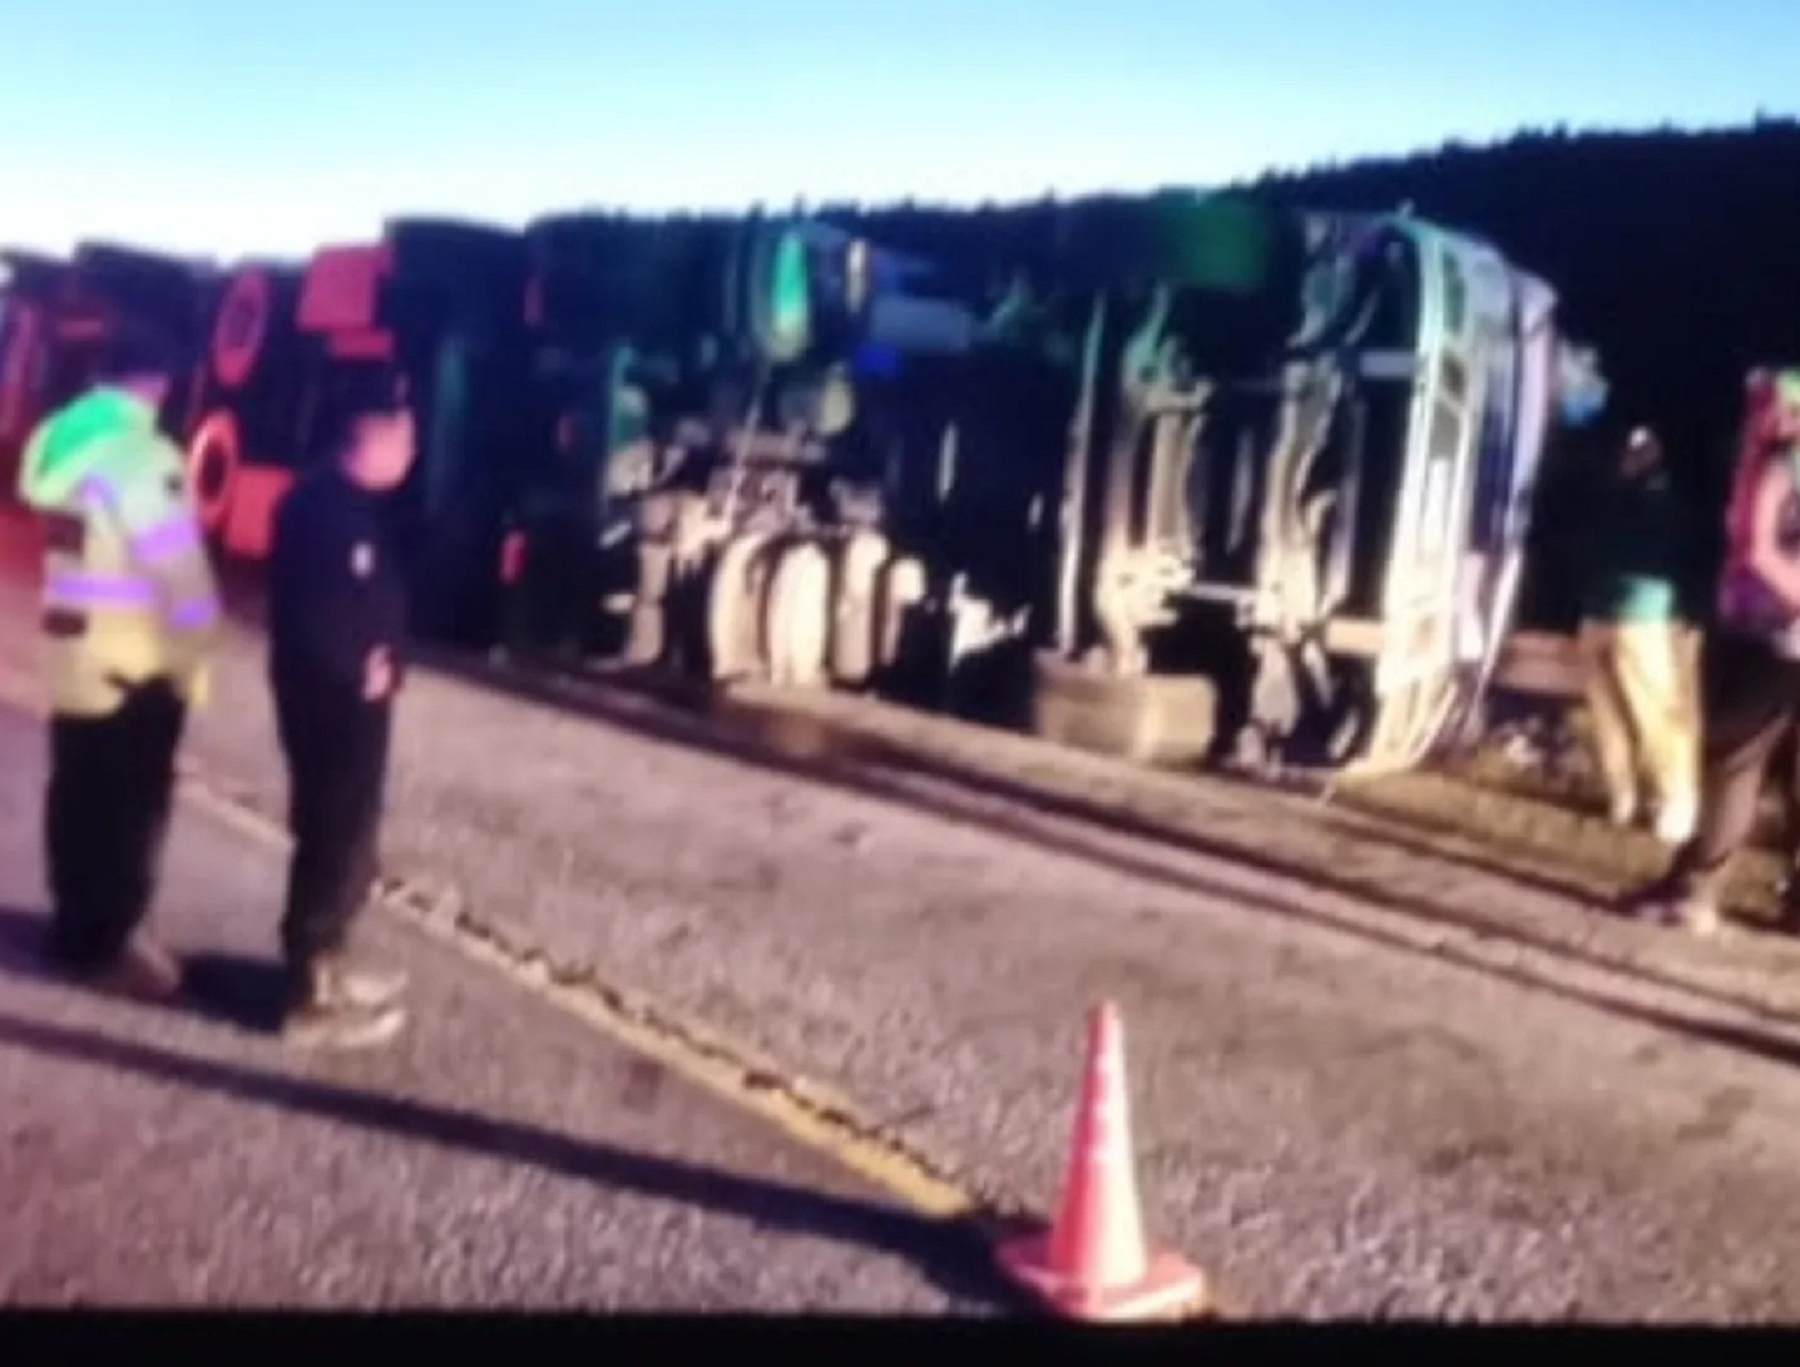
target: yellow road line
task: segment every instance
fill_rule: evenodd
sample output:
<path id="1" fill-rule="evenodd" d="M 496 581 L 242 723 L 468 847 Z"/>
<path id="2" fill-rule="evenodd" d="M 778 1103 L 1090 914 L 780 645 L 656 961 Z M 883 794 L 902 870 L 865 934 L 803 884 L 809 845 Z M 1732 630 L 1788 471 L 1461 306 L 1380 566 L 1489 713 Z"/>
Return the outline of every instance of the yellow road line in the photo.
<path id="1" fill-rule="evenodd" d="M 574 1017 L 737 1110 L 756 1116 L 798 1145 L 831 1160 L 924 1217 L 948 1220 L 969 1219 L 991 1228 L 1002 1219 L 1030 1218 L 1015 1202 L 987 1202 L 875 1130 L 848 1102 L 817 1085 L 793 1081 L 776 1065 L 758 1059 L 758 1052 L 669 1016 L 588 974 L 563 971 L 537 950 L 510 948 L 505 933 L 478 923 L 456 908 L 456 898 L 407 880 L 385 880 L 379 903 L 413 926 L 475 962 L 503 974 L 522 990 Z M 192 766 L 186 766 L 180 795 L 217 822 L 273 852 L 285 854 L 292 845 L 286 829 L 242 800 L 221 792 Z M 0 701 L 41 718 L 48 713 L 40 683 L 17 669 L 0 662 Z M 1242 1311 L 1211 1292 L 1207 1304 L 1192 1311 L 1210 1318 L 1237 1318 Z"/>
<path id="2" fill-rule="evenodd" d="M 726 1046 L 694 1047 L 679 1036 L 698 1037 L 691 1027 L 659 1026 L 624 1004 L 630 997 L 582 975 L 565 974 L 538 951 L 512 951 L 493 930 L 478 925 L 454 909 L 454 901 L 407 880 L 385 880 L 380 903 L 435 939 L 502 973 L 531 995 L 548 1001 L 711 1093 L 772 1123 L 800 1144 L 826 1154 L 922 1214 L 945 1219 L 976 1215 L 984 1206 L 969 1193 L 890 1147 L 845 1129 L 856 1124 L 836 1099 L 821 1104 L 817 1092 L 802 1102 L 790 1090 L 771 1086 L 771 1073 L 758 1062 L 741 1062 L 744 1051 Z M 193 802 L 216 819 L 270 849 L 285 852 L 290 846 L 287 833 L 267 818 L 201 784 L 183 789 Z"/>
<path id="3" fill-rule="evenodd" d="M 421 895 L 416 884 L 386 882 L 382 904 L 401 913 L 409 923 L 482 964 L 502 972 L 523 989 L 562 1008 L 712 1094 L 765 1119 L 804 1146 L 824 1153 L 917 1211 L 931 1217 L 954 1218 L 980 1213 L 983 1202 L 886 1145 L 844 1130 L 857 1124 L 845 1102 L 816 1088 L 770 1086 L 772 1069 L 746 1051 L 689 1028 L 659 1028 L 642 1019 L 647 1012 L 622 1010 L 608 1002 L 629 1000 L 624 993 L 569 981 L 538 953 L 512 953 L 492 931 L 470 928 L 467 918 L 435 914 L 443 899 Z M 273 852 L 285 854 L 291 843 L 281 825 L 191 776 L 181 784 L 182 796 L 220 823 Z M 0 699 L 40 718 L 47 714 L 41 688 L 11 666 L 0 665 Z M 704 1041 L 699 1049 L 670 1036 L 677 1033 Z M 800 1103 L 792 1091 L 810 1095 Z"/>

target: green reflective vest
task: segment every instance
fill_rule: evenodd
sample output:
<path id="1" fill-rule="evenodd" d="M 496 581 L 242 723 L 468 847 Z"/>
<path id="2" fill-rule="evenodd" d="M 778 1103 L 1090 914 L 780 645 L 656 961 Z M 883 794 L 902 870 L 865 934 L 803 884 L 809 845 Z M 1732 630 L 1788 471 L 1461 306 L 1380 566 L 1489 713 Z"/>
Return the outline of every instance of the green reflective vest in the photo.
<path id="1" fill-rule="evenodd" d="M 157 430 L 151 406 L 122 391 L 101 386 L 46 419 L 28 441 L 18 480 L 21 499 L 40 514 L 45 540 L 42 618 L 52 710 L 63 716 L 105 716 L 119 708 L 127 688 L 159 677 L 168 679 L 191 705 L 204 701 L 207 667 L 222 615 L 216 582 L 185 482 L 181 452 Z"/>

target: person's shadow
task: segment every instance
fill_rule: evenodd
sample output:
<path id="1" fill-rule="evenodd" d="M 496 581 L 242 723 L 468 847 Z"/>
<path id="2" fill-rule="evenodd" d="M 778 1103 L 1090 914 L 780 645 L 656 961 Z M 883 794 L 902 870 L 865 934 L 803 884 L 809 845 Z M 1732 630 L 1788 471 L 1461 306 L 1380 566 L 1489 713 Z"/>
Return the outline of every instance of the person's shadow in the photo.
<path id="1" fill-rule="evenodd" d="M 279 1030 L 284 984 L 280 965 L 273 959 L 226 953 L 199 953 L 182 957 L 183 991 L 168 1007 L 253 1033 L 272 1035 Z M 0 972 L 15 976 L 53 978 L 55 974 L 45 955 L 46 916 L 11 905 L 0 904 Z"/>
<path id="2" fill-rule="evenodd" d="M 964 1311 L 1031 1313 L 1032 1305 L 995 1270 L 989 1249 L 992 1239 L 1021 1230 L 1023 1221 L 982 1211 L 951 1218 L 933 1218 L 888 1205 L 646 1154 L 513 1121 L 213 1058 L 194 1057 L 157 1044 L 91 1029 L 32 1019 L 26 1012 L 0 1010 L 0 1048 L 16 1048 L 77 1065 L 132 1072 L 160 1081 L 486 1156 L 742 1219 L 757 1226 L 823 1238 L 905 1259 Z M 279 966 L 226 954 L 198 958 L 191 996 L 203 1014 L 258 1029 L 271 1029 L 279 999 Z M 49 978 L 42 954 L 44 915 L 0 905 L 0 974 Z"/>

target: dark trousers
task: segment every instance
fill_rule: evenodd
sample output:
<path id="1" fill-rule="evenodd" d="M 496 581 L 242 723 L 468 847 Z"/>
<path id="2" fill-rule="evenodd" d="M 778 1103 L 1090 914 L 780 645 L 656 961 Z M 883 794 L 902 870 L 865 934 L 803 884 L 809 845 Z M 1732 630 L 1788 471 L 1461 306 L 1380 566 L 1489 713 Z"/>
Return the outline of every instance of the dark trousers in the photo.
<path id="1" fill-rule="evenodd" d="M 290 828 L 294 841 L 281 934 L 284 953 L 296 968 L 343 947 L 356 916 L 370 896 L 378 870 L 378 841 L 388 762 L 391 710 L 387 703 L 371 704 L 338 687 L 288 681 L 276 684 L 276 717 L 290 776 Z"/>
<path id="2" fill-rule="evenodd" d="M 1782 827 L 1781 876 L 1784 893 L 1796 907 L 1800 907 L 1800 725 L 1790 730 L 1778 747 L 1773 758 L 1778 790 L 1782 803 Z"/>
<path id="3" fill-rule="evenodd" d="M 1695 837 L 1677 852 L 1670 874 L 1677 895 L 1714 899 L 1721 890 L 1731 862 L 1752 834 L 1765 777 L 1782 749 L 1792 745 L 1800 721 L 1800 662 L 1783 659 L 1760 641 L 1720 634 L 1708 642 L 1703 669 L 1704 740 L 1701 812 Z M 1795 783 L 1793 773 L 1781 774 L 1784 789 Z M 1784 862 L 1793 863 L 1793 851 L 1788 851 Z"/>
<path id="4" fill-rule="evenodd" d="M 45 808 L 45 847 L 52 903 L 50 950 L 57 959 L 77 970 L 100 970 L 117 958 L 145 918 L 153 898 L 175 792 L 175 758 L 186 720 L 186 707 L 170 683 L 157 681 L 131 689 L 118 711 L 101 718 L 53 716 L 50 727 L 51 769 Z"/>

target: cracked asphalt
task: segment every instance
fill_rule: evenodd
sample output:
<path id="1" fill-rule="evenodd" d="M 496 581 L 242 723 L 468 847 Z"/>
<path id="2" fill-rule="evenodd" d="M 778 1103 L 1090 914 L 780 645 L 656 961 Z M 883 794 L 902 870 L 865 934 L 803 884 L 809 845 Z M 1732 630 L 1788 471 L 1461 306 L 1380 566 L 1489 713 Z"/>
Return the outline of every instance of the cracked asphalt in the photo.
<path id="1" fill-rule="evenodd" d="M 274 928 L 283 871 L 278 856 L 188 805 L 179 812 L 155 924 L 170 946 L 192 957 L 194 1004 L 160 1009 L 105 999 L 47 977 L 36 959 L 43 912 L 37 836 L 42 774 L 41 724 L 8 707 L 0 707 L 0 1239 L 0 1302 L 9 1306 L 412 1307 L 987 1314 L 1007 1306 L 973 1240 L 921 1218 L 809 1151 L 381 911 L 369 917 L 373 949 L 412 971 L 415 1022 L 392 1050 L 334 1058 L 293 1056 L 272 1037 Z"/>
<path id="2" fill-rule="evenodd" d="M 567 967 L 585 966 L 832 1088 L 975 1190 L 1048 1208 L 1056 1197 L 1086 1007 L 1107 995 L 1123 1009 L 1147 1226 L 1201 1264 L 1252 1314 L 1783 1323 L 1800 1317 L 1800 1288 L 1783 1274 L 1800 1256 L 1800 1230 L 1775 1214 L 1800 1199 L 1791 1141 L 1800 1117 L 1800 1025 L 1776 993 L 1793 953 L 1780 945 L 1695 946 L 1610 920 L 1553 887 L 1339 831 L 1344 858 L 1392 894 L 1362 893 L 1230 857 L 1097 828 L 1014 796 L 979 795 L 926 775 L 846 774 L 824 763 L 769 764 L 719 746 L 661 706 L 598 692 L 582 707 L 527 701 L 467 679 L 420 669 L 402 700 L 388 854 L 397 871 L 454 882 L 471 911 Z M 215 707 L 195 724 L 191 753 L 272 811 L 282 802 L 256 628 L 236 627 L 221 663 Z M 1192 809 L 1274 847 L 1315 838 L 1296 807 L 1194 779 Z M 29 611 L 0 612 L 5 657 L 29 661 Z M 1682 980 L 1648 970 L 1680 963 L 1706 970 Z M 1456 909 L 1479 909 L 1482 926 L 1457 925 Z M 1562 945 L 1526 930 L 1561 927 Z"/>

